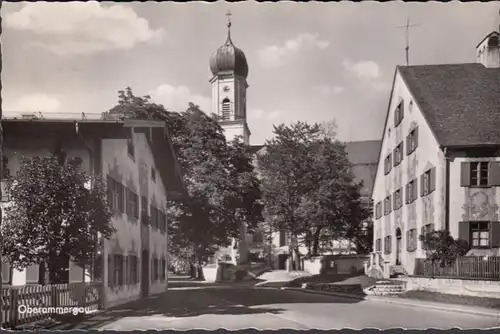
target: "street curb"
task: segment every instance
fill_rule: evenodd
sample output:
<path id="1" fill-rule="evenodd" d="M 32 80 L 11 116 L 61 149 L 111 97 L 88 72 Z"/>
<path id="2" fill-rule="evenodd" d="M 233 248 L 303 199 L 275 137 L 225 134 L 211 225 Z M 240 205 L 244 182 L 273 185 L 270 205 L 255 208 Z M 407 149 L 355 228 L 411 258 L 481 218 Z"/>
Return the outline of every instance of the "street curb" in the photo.
<path id="1" fill-rule="evenodd" d="M 280 289 L 285 290 L 297 291 L 307 293 L 327 295 L 336 296 L 346 298 L 361 300 L 366 300 L 384 303 L 396 304 L 408 306 L 413 307 L 424 307 L 428 309 L 433 309 L 459 313 L 471 314 L 491 317 L 500 318 L 500 311 L 494 311 L 490 312 L 486 311 L 478 311 L 474 310 L 472 306 L 466 306 L 471 309 L 453 308 L 454 304 L 435 305 L 418 300 L 418 303 L 413 303 L 409 301 L 401 299 L 395 299 L 398 297 L 394 297 L 366 296 L 359 296 L 351 294 L 332 292 L 309 290 L 310 289 L 294 288 L 283 287 Z"/>

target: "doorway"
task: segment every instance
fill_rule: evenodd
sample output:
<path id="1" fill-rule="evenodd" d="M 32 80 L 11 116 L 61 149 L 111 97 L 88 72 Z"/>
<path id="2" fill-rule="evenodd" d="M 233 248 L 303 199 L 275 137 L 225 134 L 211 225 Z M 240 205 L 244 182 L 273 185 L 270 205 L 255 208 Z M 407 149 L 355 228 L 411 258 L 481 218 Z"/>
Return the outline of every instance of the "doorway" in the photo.
<path id="1" fill-rule="evenodd" d="M 402 241 L 401 229 L 397 227 L 396 232 L 396 265 L 400 265 L 401 263 L 401 253 L 402 249 L 401 245 Z"/>
<path id="2" fill-rule="evenodd" d="M 279 254 L 278 257 L 278 270 L 286 270 L 286 264 L 288 256 L 287 254 Z"/>
<path id="3" fill-rule="evenodd" d="M 147 297 L 149 294 L 149 262 L 150 264 L 149 255 L 149 251 L 147 250 L 142 250 L 141 265 L 141 297 Z"/>

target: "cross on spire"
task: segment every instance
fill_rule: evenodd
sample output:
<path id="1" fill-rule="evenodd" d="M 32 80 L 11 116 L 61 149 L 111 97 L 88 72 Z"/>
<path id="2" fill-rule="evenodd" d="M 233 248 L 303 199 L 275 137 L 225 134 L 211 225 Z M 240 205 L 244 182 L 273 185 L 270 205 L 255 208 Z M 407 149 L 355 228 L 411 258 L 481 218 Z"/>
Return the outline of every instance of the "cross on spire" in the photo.
<path id="1" fill-rule="evenodd" d="M 231 18 L 232 14 L 229 9 L 228 12 L 225 14 L 227 17 L 228 22 L 227 25 L 229 29 L 231 26 Z"/>
<path id="2" fill-rule="evenodd" d="M 408 67 L 409 63 L 409 48 L 410 50 L 409 41 L 409 31 L 411 27 L 416 27 L 421 25 L 417 24 L 410 24 L 410 18 L 408 15 L 406 25 L 397 27 L 400 28 L 405 28 L 406 45 L 405 49 L 406 55 L 406 64 Z"/>

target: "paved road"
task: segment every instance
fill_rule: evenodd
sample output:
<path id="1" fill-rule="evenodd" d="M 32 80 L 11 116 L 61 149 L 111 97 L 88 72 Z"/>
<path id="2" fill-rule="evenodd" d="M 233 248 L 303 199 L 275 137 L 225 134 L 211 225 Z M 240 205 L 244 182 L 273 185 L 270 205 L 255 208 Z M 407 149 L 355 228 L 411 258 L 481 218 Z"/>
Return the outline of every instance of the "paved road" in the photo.
<path id="1" fill-rule="evenodd" d="M 160 295 L 153 296 L 148 299 L 130 303 L 104 313 L 77 327 L 81 329 L 111 329 L 115 330 L 170 329 L 176 330 L 199 329 L 212 330 L 222 328 L 233 330 L 252 328 L 263 330 L 270 329 L 335 329 L 350 328 L 354 329 L 371 328 L 385 329 L 398 327 L 413 329 L 437 328 L 441 329 L 460 328 L 464 329 L 477 328 L 489 328 L 498 326 L 499 319 L 490 317 L 425 309 L 401 305 L 383 303 L 372 301 L 360 301 L 337 297 L 266 288 L 232 287 L 191 287 L 175 288 Z"/>

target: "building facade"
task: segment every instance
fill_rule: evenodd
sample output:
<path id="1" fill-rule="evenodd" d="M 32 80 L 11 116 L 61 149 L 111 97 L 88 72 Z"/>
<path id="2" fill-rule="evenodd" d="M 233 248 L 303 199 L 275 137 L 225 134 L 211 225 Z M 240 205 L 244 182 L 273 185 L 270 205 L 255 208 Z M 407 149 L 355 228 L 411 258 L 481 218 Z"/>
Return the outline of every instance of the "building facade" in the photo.
<path id="1" fill-rule="evenodd" d="M 377 271 L 413 274 L 416 258 L 425 258 L 426 254 L 419 236 L 433 230 L 448 230 L 453 237 L 468 241 L 472 248 L 469 254 L 494 255 L 500 246 L 500 225 L 498 214 L 500 175 L 500 81 L 498 32 L 492 32 L 477 47 L 478 63 L 437 65 L 401 66 L 396 68 L 386 119 L 372 196 L 374 217 L 373 258 L 370 265 Z M 380 267 L 373 266 L 375 262 L 382 263 Z"/>
<path id="2" fill-rule="evenodd" d="M 12 119 L 3 121 L 5 154 L 10 172 L 14 178 L 19 166 L 21 156 L 33 157 L 50 155 L 58 144 L 69 157 L 78 157 L 82 159 L 82 166 L 92 177 L 103 177 L 107 183 L 108 201 L 114 213 L 112 223 L 116 231 L 109 240 L 103 241 L 95 260 L 102 269 L 98 277 L 92 277 L 89 268 L 83 269 L 70 261 L 68 282 L 80 282 L 95 279 L 103 282 L 105 305 L 110 306 L 151 294 L 165 291 L 167 283 L 166 272 L 167 246 L 167 224 L 166 217 L 167 199 L 182 195 L 184 191 L 181 174 L 164 123 L 151 121 L 84 120 Z M 14 285 L 38 284 L 42 274 L 36 265 L 21 271 L 9 269 L 5 265 L 4 282 Z"/>

